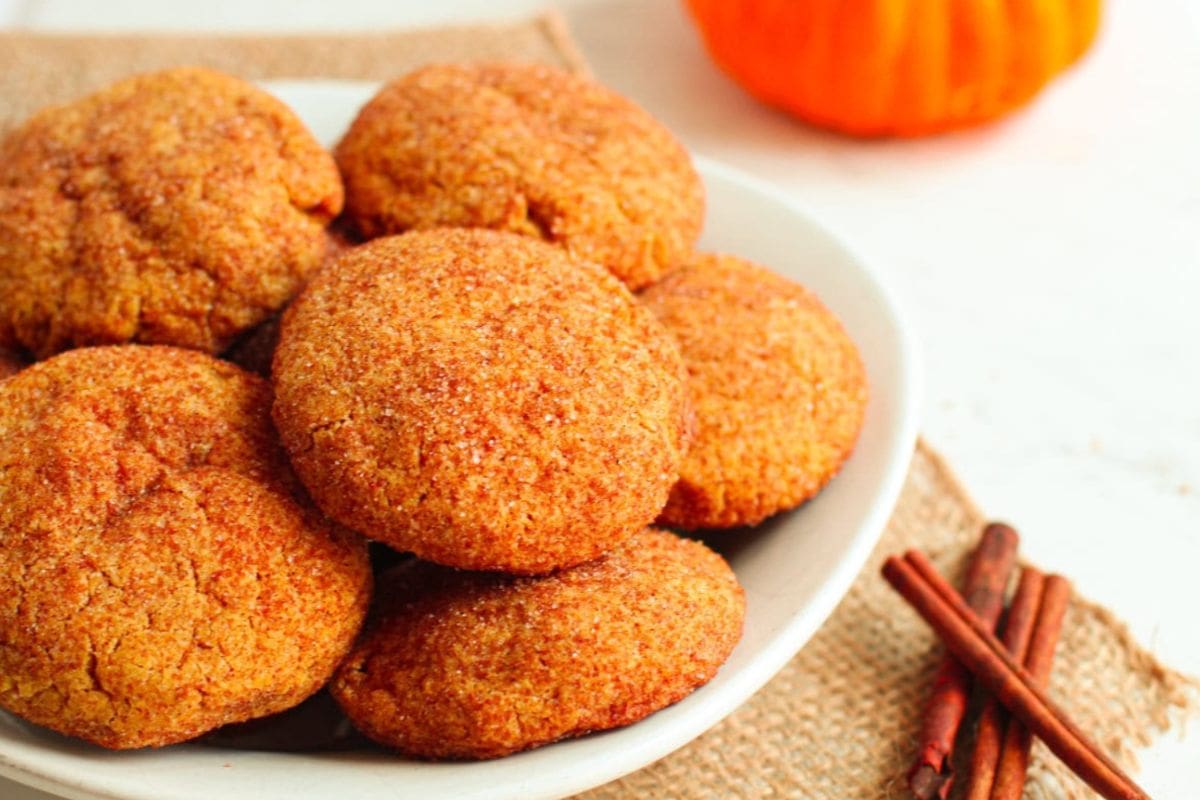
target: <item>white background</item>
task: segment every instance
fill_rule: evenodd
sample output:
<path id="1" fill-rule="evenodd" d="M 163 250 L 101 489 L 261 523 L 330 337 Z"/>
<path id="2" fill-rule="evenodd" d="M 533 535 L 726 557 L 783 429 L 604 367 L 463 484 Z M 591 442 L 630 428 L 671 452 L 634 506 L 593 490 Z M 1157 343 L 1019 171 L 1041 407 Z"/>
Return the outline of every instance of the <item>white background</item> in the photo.
<path id="1" fill-rule="evenodd" d="M 1200 0 L 1110 0 L 1099 39 L 1090 56 L 1020 114 L 986 129 L 914 142 L 858 142 L 814 131 L 751 101 L 709 64 L 677 0 L 565 0 L 559 3 L 598 77 L 646 106 L 696 150 L 773 181 L 884 270 L 921 342 L 927 375 L 923 432 L 943 452 L 988 513 L 1010 521 L 1023 532 L 1025 554 L 1047 569 L 1061 572 L 1128 622 L 1135 636 L 1169 666 L 1200 676 L 1200 320 Z M 200 3 L 112 0 L 103 4 L 0 0 L 0 25 L 42 29 L 339 30 L 521 16 L 545 5 L 537 0 L 424 2 L 211 0 Z M 1192 720 L 1189 732 L 1164 737 L 1143 753 L 1140 781 L 1155 798 L 1200 798 L 1200 721 Z M 0 781 L 0 798 L 31 800 L 49 797 Z"/>

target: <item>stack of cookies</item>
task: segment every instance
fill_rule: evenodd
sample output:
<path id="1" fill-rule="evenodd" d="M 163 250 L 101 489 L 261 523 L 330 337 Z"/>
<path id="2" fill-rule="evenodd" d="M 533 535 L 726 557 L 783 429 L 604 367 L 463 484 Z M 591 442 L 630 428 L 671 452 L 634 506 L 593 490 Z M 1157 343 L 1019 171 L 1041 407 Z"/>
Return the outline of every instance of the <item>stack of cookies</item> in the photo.
<path id="1" fill-rule="evenodd" d="M 698 541 L 664 530 L 743 529 L 812 498 L 850 455 L 863 420 L 867 383 L 858 353 L 835 317 L 806 289 L 736 256 L 694 252 L 704 216 L 703 187 L 684 148 L 644 111 L 593 81 L 537 65 L 433 65 L 389 83 L 362 110 L 332 155 L 323 150 L 289 109 L 249 83 L 201 69 L 179 69 L 128 79 L 71 105 L 44 110 L 0 142 L 0 706 L 27 720 L 113 749 L 165 745 L 290 708 L 324 687 L 364 735 L 399 752 L 426 758 L 489 758 L 640 720 L 710 680 L 742 634 L 745 598 L 726 562 Z M 372 570 L 366 541 L 407 556 Z"/>

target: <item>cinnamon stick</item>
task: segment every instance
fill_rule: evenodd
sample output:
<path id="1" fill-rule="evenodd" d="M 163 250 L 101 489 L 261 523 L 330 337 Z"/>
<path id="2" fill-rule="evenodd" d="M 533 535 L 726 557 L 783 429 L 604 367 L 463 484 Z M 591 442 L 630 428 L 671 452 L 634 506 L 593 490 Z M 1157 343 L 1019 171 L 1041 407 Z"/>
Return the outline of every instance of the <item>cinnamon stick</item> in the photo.
<path id="1" fill-rule="evenodd" d="M 1039 689 L 1031 675 L 1008 654 L 1003 645 L 970 609 L 952 587 L 920 553 L 911 550 L 903 559 L 892 557 L 884 564 L 883 573 L 889 582 L 939 634 L 947 646 L 986 688 L 990 691 L 1077 775 L 1107 800 L 1149 800 L 1148 796 Z"/>
<path id="2" fill-rule="evenodd" d="M 1070 600 L 1071 590 L 1070 583 L 1060 576 L 1052 575 L 1047 578 L 1035 630 L 1024 661 L 1025 667 L 1040 687 L 1044 687 L 1048 682 L 1064 615 Z M 1020 800 L 1023 792 L 1032 743 L 1032 735 L 1027 727 L 1014 719 L 1009 722 L 998 764 L 991 800 Z"/>
<path id="3" fill-rule="evenodd" d="M 1006 734 L 1007 714 L 994 697 L 989 697 L 982 709 L 977 727 L 975 746 L 972 755 L 966 800 L 989 800 L 995 782 Z M 1040 571 L 1027 566 L 1022 571 L 1019 585 L 1008 612 L 1001 641 L 1017 661 L 1025 659 L 1043 600 L 1044 577 Z"/>
<path id="4" fill-rule="evenodd" d="M 951 787 L 953 776 L 950 759 L 955 739 L 965 713 L 971 690 L 971 676 L 952 655 L 947 654 L 940 665 L 924 712 L 918 754 L 908 773 L 909 788 L 919 800 L 945 800 Z M 984 529 L 980 543 L 972 554 L 962 591 L 967 603 L 987 627 L 994 628 L 1003 610 L 1005 590 L 1015 562 L 1019 536 L 1012 528 L 1001 523 L 992 523 Z"/>

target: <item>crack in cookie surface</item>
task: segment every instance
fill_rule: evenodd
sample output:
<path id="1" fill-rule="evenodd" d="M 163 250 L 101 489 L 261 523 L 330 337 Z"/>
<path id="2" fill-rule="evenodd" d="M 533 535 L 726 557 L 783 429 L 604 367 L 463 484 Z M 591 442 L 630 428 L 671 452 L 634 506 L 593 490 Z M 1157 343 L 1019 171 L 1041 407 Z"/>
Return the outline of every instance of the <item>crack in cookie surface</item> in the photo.
<path id="1" fill-rule="evenodd" d="M 187 739 L 224 724 L 285 709 L 318 689 L 357 633 L 370 593 L 370 570 L 362 540 L 326 521 L 308 502 L 290 474 L 269 422 L 270 391 L 265 381 L 203 354 L 162 347 L 124 346 L 76 350 L 39 363 L 0 387 L 0 598 L 0 705 L 32 721 L 112 748 L 155 746 Z"/>
<path id="2" fill-rule="evenodd" d="M 67 347 L 132 341 L 174 344 L 215 352 L 284 304 L 323 260 L 328 238 L 325 226 L 341 209 L 343 189 L 331 158 L 283 104 L 251 85 L 206 69 L 184 68 L 130 78 L 72 104 L 43 111 L 7 136 L 0 149 L 0 345 L 21 345 L 43 358 Z"/>

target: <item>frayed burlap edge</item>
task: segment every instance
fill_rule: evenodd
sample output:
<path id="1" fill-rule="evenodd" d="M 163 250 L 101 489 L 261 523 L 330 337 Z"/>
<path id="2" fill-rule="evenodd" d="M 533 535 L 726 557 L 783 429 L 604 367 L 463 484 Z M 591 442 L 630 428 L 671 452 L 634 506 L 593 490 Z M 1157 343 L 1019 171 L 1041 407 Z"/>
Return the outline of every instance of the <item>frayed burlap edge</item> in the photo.
<path id="1" fill-rule="evenodd" d="M 848 594 L 825 625 L 781 673 L 739 710 L 683 749 L 642 770 L 584 795 L 587 800 L 636 797 L 741 798 L 773 797 L 866 800 L 908 798 L 902 778 L 915 750 L 914 734 L 926 691 L 941 654 L 941 647 L 922 621 L 889 589 L 878 573 L 884 558 L 913 546 L 927 552 L 947 574 L 957 574 L 986 520 L 942 458 L 923 441 L 917 447 L 900 500 L 878 545 Z M 1166 668 L 1133 640 L 1126 627 L 1104 608 L 1077 596 L 1067 613 L 1050 690 L 1079 724 L 1131 769 L 1135 766 L 1134 751 L 1200 705 L 1200 683 Z M 1025 796 L 1072 800 L 1095 796 L 1038 743 Z"/>
<path id="2" fill-rule="evenodd" d="M 547 63 L 586 74 L 587 64 L 558 13 L 550 12 L 535 18 L 511 22 L 390 31 L 291 35 L 117 34 L 109 35 L 41 34 L 17 31 L 0 34 L 0 131 L 13 126 L 46 105 L 66 102 L 128 75 L 180 65 L 200 65 L 224 71 L 249 80 L 298 79 L 386 80 L 433 61 L 508 60 Z"/>

